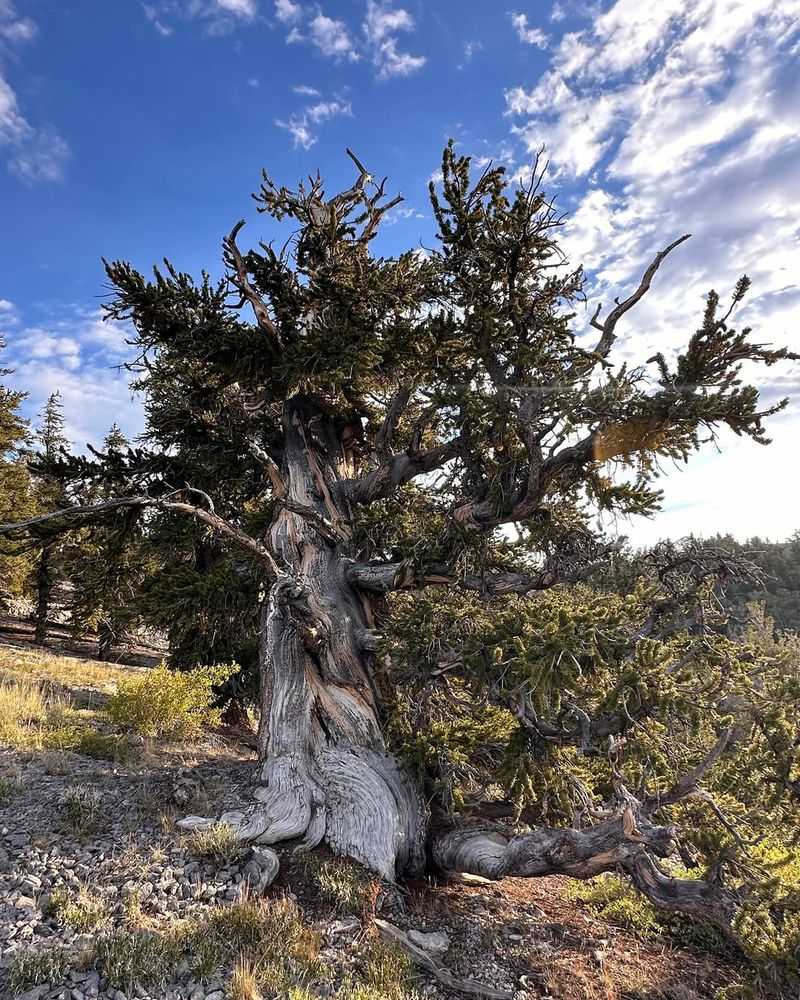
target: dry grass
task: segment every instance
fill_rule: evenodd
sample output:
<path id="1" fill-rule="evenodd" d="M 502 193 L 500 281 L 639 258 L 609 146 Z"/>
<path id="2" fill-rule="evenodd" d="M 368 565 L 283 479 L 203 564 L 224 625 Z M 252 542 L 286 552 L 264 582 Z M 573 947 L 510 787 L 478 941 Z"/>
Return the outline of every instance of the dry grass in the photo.
<path id="1" fill-rule="evenodd" d="M 62 924 L 70 927 L 79 933 L 83 933 L 99 928 L 109 921 L 109 910 L 106 901 L 84 888 L 74 891 L 62 886 L 54 888 L 49 898 L 48 914 Z"/>
<path id="2" fill-rule="evenodd" d="M 259 984 L 259 970 L 252 960 L 241 957 L 235 963 L 228 986 L 228 994 L 229 1000 L 262 1000 L 263 996 Z"/>
<path id="3" fill-rule="evenodd" d="M 28 678 L 0 674 L 0 742 L 19 748 L 42 748 L 44 735 L 50 726 L 51 720 L 62 717 L 68 707 L 68 702 L 41 682 Z"/>
<path id="4" fill-rule="evenodd" d="M 322 858 L 315 854 L 309 854 L 303 858 L 304 872 L 320 897 L 334 906 L 338 912 L 345 914 L 361 914 L 367 917 L 374 916 L 375 907 L 381 886 L 375 875 L 357 863 L 344 858 Z"/>
<path id="5" fill-rule="evenodd" d="M 107 818 L 103 805 L 102 797 L 96 788 L 86 785 L 76 785 L 67 789 L 63 796 L 60 807 L 60 814 L 64 827 L 71 832 L 79 836 L 95 832 L 103 826 Z"/>
<path id="6" fill-rule="evenodd" d="M 217 822 L 205 829 L 199 829 L 189 834 L 186 838 L 187 845 L 192 854 L 199 857 L 209 858 L 222 865 L 228 864 L 240 857 L 243 851 L 243 846 L 237 839 L 235 832 L 227 823 Z"/>
<path id="7" fill-rule="evenodd" d="M 20 649 L 14 647 L 0 646 L 0 673 L 22 675 L 29 680 L 70 688 L 85 688 L 109 695 L 115 691 L 119 681 L 129 678 L 137 669 L 119 667 L 99 661 L 78 659 L 74 657 L 49 655 L 36 650 Z"/>

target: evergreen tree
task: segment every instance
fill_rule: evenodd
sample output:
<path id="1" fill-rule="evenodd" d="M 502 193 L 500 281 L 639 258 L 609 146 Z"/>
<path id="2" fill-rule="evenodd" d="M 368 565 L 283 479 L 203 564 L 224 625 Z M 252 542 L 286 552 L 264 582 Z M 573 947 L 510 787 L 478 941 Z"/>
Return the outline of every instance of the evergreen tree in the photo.
<path id="1" fill-rule="evenodd" d="M 102 523 L 88 526 L 75 533 L 65 555 L 65 573 L 72 586 L 70 613 L 73 625 L 79 632 L 96 631 L 98 638 L 98 654 L 101 659 L 109 659 L 115 646 L 127 639 L 130 631 L 140 619 L 138 595 L 152 566 L 145 548 L 145 536 L 141 518 L 135 510 L 123 509 Z M 97 457 L 103 461 L 106 473 L 102 480 L 86 482 L 78 495 L 83 504 L 105 501 L 125 491 L 128 484 L 125 472 L 125 456 L 129 450 L 129 442 L 115 422 L 107 433 Z"/>
<path id="2" fill-rule="evenodd" d="M 48 617 L 50 613 L 53 591 L 60 577 L 59 565 L 63 544 L 57 535 L 42 544 L 33 573 L 33 584 L 36 597 L 35 620 L 35 641 L 42 645 L 47 639 Z M 63 406 L 60 391 L 56 391 L 50 395 L 40 415 L 40 423 L 35 432 L 35 442 L 39 456 L 45 465 L 52 466 L 68 445 L 64 432 Z M 42 468 L 34 477 L 37 508 L 42 512 L 58 510 L 70 501 L 63 482 L 57 475 Z"/>
<path id="3" fill-rule="evenodd" d="M 726 310 L 710 291 L 700 325 L 674 360 L 660 354 L 636 369 L 614 359 L 619 326 L 647 292 L 664 260 L 686 237 L 657 254 L 630 295 L 590 321 L 597 340 L 587 345 L 571 326 L 583 272 L 566 266 L 555 239 L 561 219 L 541 189 L 541 174 L 512 190 L 498 167 L 471 178 L 470 163 L 446 148 L 441 192 L 430 188 L 440 248 L 382 258 L 371 249 L 383 216 L 396 203 L 350 153 L 358 172 L 353 186 L 329 198 L 318 174 L 292 191 L 265 178 L 256 198 L 261 211 L 298 226 L 288 244 L 241 252 L 238 223 L 223 242 L 227 280 L 193 279 L 167 262 L 149 282 L 126 262 L 106 264 L 116 295 L 108 314 L 131 321 L 137 333 L 139 387 L 148 394 L 153 448 L 128 455 L 129 494 L 0 529 L 9 537 L 27 537 L 47 526 L 74 527 L 124 509 L 193 519 L 250 558 L 266 590 L 258 637 L 261 678 L 260 758 L 253 801 L 225 817 L 243 840 L 326 842 L 388 878 L 426 865 L 494 877 L 558 872 L 579 877 L 620 869 L 657 905 L 709 919 L 744 941 L 751 900 L 759 897 L 789 950 L 792 901 L 754 893 L 746 861 L 729 884 L 721 876 L 732 851 L 724 812 L 709 807 L 697 827 L 708 857 L 705 878 L 674 878 L 661 866 L 675 851 L 678 818 L 716 766 L 746 767 L 740 731 L 758 733 L 759 767 L 747 808 L 753 823 L 796 820 L 797 679 L 790 657 L 754 660 L 716 630 L 708 593 L 735 561 L 696 547 L 662 546 L 654 576 L 625 597 L 598 597 L 581 583 L 616 550 L 593 526 L 595 512 L 655 513 L 662 497 L 653 480 L 663 458 L 687 459 L 724 425 L 765 445 L 764 420 L 786 404 L 760 408 L 758 390 L 742 381 L 743 365 L 773 365 L 798 356 L 756 341 L 729 322 L 749 283 L 741 278 Z M 520 821 L 528 808 L 534 829 L 485 822 L 500 786 Z M 463 771 L 457 783 L 437 761 L 450 757 Z M 105 475 L 100 460 L 84 474 Z"/>
<path id="4" fill-rule="evenodd" d="M 24 457 L 24 451 L 29 442 L 29 432 L 27 423 L 19 413 L 19 408 L 25 397 L 24 393 L 13 390 L 0 382 L 0 523 L 19 519 L 34 513 L 30 477 Z M 7 551 L 0 551 L 0 607 L 11 598 L 22 596 L 25 581 L 30 570 L 30 555 L 23 553 L 15 554 L 15 546 L 10 546 Z M 12 370 L 0 366 L 0 381 L 10 374 Z M 5 344 L 0 336 L 0 353 L 5 349 Z"/>

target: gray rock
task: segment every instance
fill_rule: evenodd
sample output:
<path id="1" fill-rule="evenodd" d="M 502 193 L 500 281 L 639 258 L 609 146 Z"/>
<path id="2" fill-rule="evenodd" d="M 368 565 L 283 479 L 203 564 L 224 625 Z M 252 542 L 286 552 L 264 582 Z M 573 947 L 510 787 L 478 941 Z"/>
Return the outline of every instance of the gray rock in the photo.
<path id="1" fill-rule="evenodd" d="M 39 1000 L 47 994 L 49 987 L 45 985 L 34 986 L 33 988 L 18 996 L 17 1000 Z"/>
<path id="2" fill-rule="evenodd" d="M 448 935 L 444 932 L 439 931 L 431 932 L 424 932 L 414 929 L 408 931 L 408 936 L 411 941 L 419 947 L 432 954 L 444 954 L 448 949 L 450 944 Z"/>
<path id="3" fill-rule="evenodd" d="M 250 858 L 243 869 L 243 880 L 249 883 L 256 892 L 263 892 L 276 878 L 280 868 L 279 858 L 275 851 L 267 847 L 255 846 L 251 850 Z"/>
<path id="4" fill-rule="evenodd" d="M 328 932 L 332 935 L 337 935 L 352 932 L 360 929 L 361 925 L 359 920 L 354 917 L 349 917 L 344 919 L 335 921 L 328 927 Z"/>

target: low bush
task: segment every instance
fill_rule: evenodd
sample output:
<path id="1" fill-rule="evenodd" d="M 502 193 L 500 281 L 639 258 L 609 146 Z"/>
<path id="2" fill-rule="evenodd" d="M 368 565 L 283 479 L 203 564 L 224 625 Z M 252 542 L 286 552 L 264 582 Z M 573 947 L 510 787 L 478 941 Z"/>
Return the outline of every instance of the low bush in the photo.
<path id="1" fill-rule="evenodd" d="M 174 671 L 162 664 L 137 676 L 120 680 L 116 692 L 110 697 L 106 707 L 109 716 L 118 725 L 131 729 L 143 736 L 182 739 L 198 738 L 207 727 L 219 725 L 221 710 L 214 706 L 214 689 L 240 669 L 234 664 L 199 667 L 190 671 Z"/>

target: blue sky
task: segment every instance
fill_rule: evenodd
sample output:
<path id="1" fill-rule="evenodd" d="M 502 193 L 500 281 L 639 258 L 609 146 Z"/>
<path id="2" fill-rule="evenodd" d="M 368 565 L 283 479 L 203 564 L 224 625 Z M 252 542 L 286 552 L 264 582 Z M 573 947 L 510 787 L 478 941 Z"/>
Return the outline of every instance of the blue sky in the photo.
<path id="1" fill-rule="evenodd" d="M 668 260 L 650 296 L 621 328 L 620 358 L 639 363 L 658 349 L 668 353 L 689 339 L 710 286 L 725 294 L 743 271 L 753 278 L 753 292 L 739 316 L 767 341 L 797 345 L 800 299 L 800 0 L 625 0 L 489 3 L 472 0 L 327 0 L 321 3 L 292 0 L 77 0 L 0 0 L 0 324 L 18 385 L 30 392 L 26 412 L 33 416 L 50 390 L 62 389 L 70 436 L 77 446 L 100 439 L 114 419 L 131 435 L 142 429 L 141 406 L 113 366 L 126 356 L 123 332 L 99 321 L 105 288 L 100 256 L 123 257 L 144 270 L 166 255 L 184 270 L 219 272 L 219 239 L 240 216 L 249 220 L 243 241 L 270 237 L 269 223 L 250 208 L 262 166 L 286 184 L 319 167 L 334 185 L 351 179 L 345 145 L 407 197 L 379 239 L 382 253 L 432 241 L 426 186 L 449 136 L 482 165 L 492 157 L 523 178 L 538 147 L 546 144 L 551 186 L 571 218 L 563 233 L 570 256 L 588 268 L 590 302 L 608 301 L 631 286 L 654 252 L 685 231 L 694 237 Z M 693 531 L 783 536 L 800 527 L 797 513 L 800 369 L 770 372 L 764 393 L 795 395 L 793 410 L 772 423 L 774 445 L 768 449 L 727 437 L 686 468 L 665 474 L 666 510 L 660 521 L 618 525 L 638 542 Z"/>

